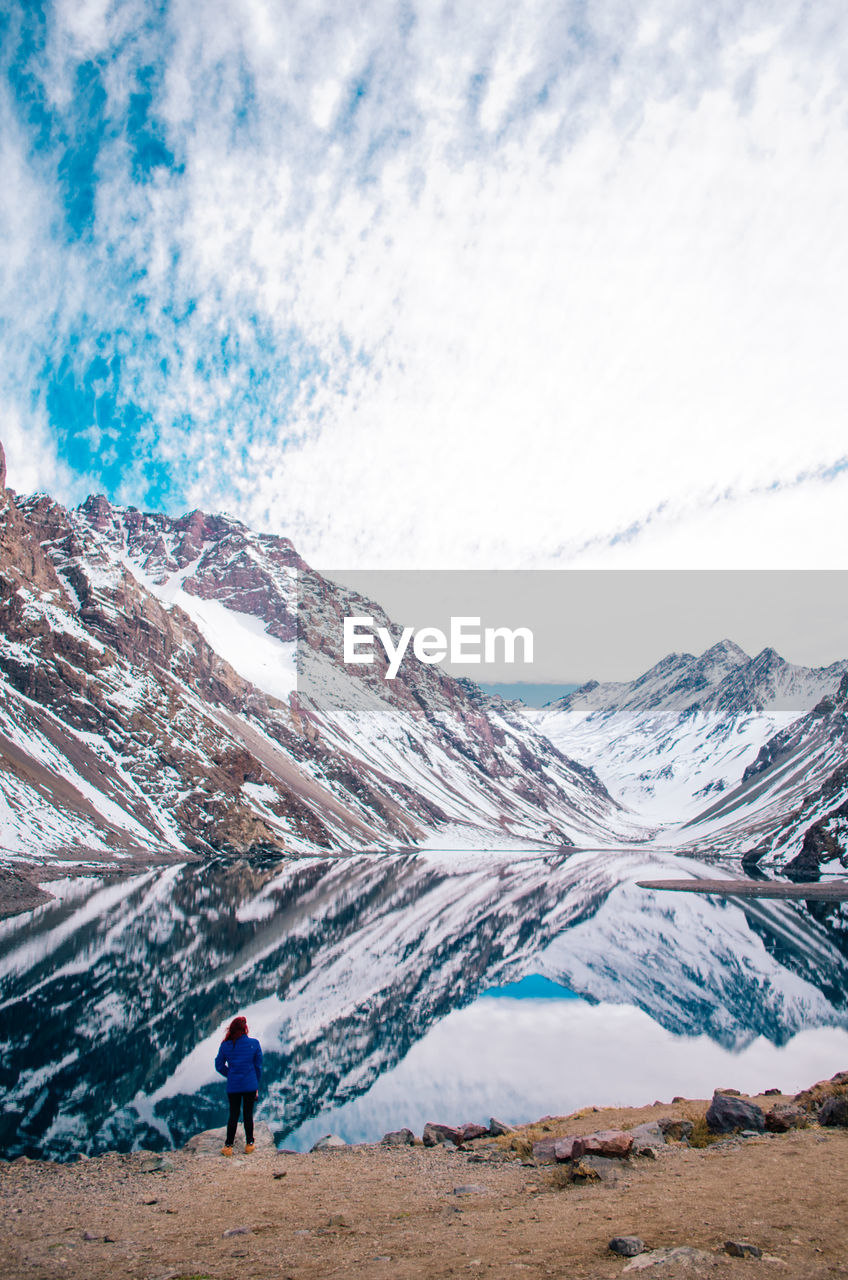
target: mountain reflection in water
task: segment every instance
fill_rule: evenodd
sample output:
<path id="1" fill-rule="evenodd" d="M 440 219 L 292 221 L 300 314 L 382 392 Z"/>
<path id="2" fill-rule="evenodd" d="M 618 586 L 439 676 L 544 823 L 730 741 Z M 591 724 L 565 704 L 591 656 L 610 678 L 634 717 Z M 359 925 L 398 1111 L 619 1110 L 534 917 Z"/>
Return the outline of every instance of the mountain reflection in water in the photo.
<path id="1" fill-rule="evenodd" d="M 848 1047 L 845 954 L 848 949 L 846 904 L 722 900 L 639 889 L 634 881 L 669 870 L 702 873 L 702 865 L 630 852 L 523 856 L 481 853 L 376 855 L 179 866 L 112 881 L 83 879 L 50 886 L 58 900 L 0 924 L 0 1148 L 7 1157 L 23 1152 L 62 1158 L 81 1151 L 181 1145 L 193 1132 L 223 1123 L 223 1083 L 211 1067 L 224 1025 L 235 1012 L 245 1012 L 266 1053 L 260 1113 L 279 1137 L 297 1132 L 301 1140 L 328 1115 L 348 1114 L 353 1137 L 378 1138 L 387 1115 L 410 1124 L 439 1099 L 460 1113 L 425 1117 L 463 1122 L 493 1103 L 494 1060 L 511 1063 L 500 1119 L 511 1120 L 600 1101 L 598 1063 L 605 1055 L 622 1061 L 618 1099 L 639 1103 L 661 1094 L 670 1037 L 702 1037 L 747 1061 L 757 1045 L 785 1046 L 786 1064 L 809 1063 L 820 1076 L 845 1066 Z M 576 993 L 583 999 L 477 999 L 486 991 L 537 977 Z M 606 1036 L 606 1050 L 580 1055 L 591 1029 Z M 553 1014 L 577 1020 L 542 1034 Z M 559 1078 L 564 1087 L 539 1107 L 539 1088 L 554 1089 Z M 475 1033 L 444 1038 L 453 1026 Z M 456 1046 L 448 1061 L 439 1043 Z"/>

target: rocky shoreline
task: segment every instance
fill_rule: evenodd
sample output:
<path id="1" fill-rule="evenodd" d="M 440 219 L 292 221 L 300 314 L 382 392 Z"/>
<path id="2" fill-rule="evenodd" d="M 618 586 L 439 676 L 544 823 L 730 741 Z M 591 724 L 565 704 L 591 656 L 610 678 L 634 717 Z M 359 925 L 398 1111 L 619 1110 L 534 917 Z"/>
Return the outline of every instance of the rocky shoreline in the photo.
<path id="1" fill-rule="evenodd" d="M 3 1250 L 15 1279 L 127 1275 L 143 1280 L 231 1280 L 244 1276 L 318 1280 L 333 1275 L 401 1279 L 464 1275 L 597 1278 L 646 1269 L 661 1277 L 725 1274 L 755 1264 L 768 1274 L 813 1278 L 845 1274 L 848 1257 L 848 1071 L 791 1097 L 773 1089 L 754 1098 L 719 1088 L 711 1100 L 676 1099 L 642 1108 L 591 1109 L 522 1126 L 429 1123 L 419 1138 L 406 1129 L 386 1134 L 380 1143 L 351 1146 L 328 1134 L 308 1154 L 277 1149 L 268 1126 L 258 1126 L 256 1151 L 248 1157 L 239 1143 L 231 1160 L 220 1155 L 222 1130 L 197 1134 L 180 1152 L 113 1154 L 61 1164 L 21 1158 L 0 1164 Z"/>

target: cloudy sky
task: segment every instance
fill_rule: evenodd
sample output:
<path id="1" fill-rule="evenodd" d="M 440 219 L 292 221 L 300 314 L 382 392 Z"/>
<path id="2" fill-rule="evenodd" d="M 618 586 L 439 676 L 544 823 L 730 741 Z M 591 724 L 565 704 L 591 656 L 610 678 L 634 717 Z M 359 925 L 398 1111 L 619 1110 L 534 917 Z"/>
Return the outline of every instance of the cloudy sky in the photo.
<path id="1" fill-rule="evenodd" d="M 845 338 L 848 289 L 848 10 L 841 0 L 520 0 L 482 5 L 465 0 L 115 0 L 4 4 L 0 101 L 0 423 L 13 485 L 76 501 L 92 490 L 145 508 L 227 510 L 257 527 L 288 533 L 316 566 L 467 567 L 843 567 L 848 501 Z"/>

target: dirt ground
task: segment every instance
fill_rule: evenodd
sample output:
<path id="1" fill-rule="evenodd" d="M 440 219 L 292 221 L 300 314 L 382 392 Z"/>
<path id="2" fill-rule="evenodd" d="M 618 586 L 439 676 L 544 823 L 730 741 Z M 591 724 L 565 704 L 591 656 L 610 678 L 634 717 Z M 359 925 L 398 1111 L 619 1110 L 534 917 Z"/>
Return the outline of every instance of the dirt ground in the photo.
<path id="1" fill-rule="evenodd" d="M 589 1279 L 643 1274 L 607 1249 L 613 1235 L 638 1234 L 650 1250 L 689 1245 L 707 1256 L 656 1263 L 644 1272 L 649 1277 L 790 1277 L 805 1280 L 848 1275 L 848 1130 L 812 1128 L 783 1135 L 740 1139 L 699 1149 L 673 1144 L 656 1158 L 625 1161 L 617 1183 L 560 1186 L 558 1167 L 532 1166 L 504 1157 L 508 1140 L 475 1144 L 467 1151 L 366 1146 L 309 1154 L 289 1154 L 270 1149 L 228 1159 L 169 1152 L 174 1169 L 145 1174 L 142 1155 L 111 1155 L 66 1165 L 37 1162 L 0 1163 L 2 1202 L 0 1274 L 13 1280 L 50 1280 L 54 1277 L 133 1277 L 139 1280 L 321 1280 L 337 1276 L 385 1280 L 477 1276 L 493 1280 Z M 635 1124 L 664 1115 L 702 1116 L 706 1102 L 590 1112 L 538 1123 L 530 1135 L 575 1133 Z M 760 1259 L 730 1258 L 722 1248 L 727 1239 L 754 1243 L 766 1255 Z"/>

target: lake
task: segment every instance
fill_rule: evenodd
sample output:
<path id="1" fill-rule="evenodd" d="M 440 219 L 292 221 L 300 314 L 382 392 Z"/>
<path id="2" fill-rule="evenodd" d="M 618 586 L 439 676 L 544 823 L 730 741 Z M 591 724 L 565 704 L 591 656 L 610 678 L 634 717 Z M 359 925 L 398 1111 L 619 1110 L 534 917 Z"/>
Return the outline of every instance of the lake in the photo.
<path id="1" fill-rule="evenodd" d="M 226 861 L 159 868 L 129 877 L 67 879 L 48 885 L 56 900 L 0 923 L 0 1147 L 7 1157 L 170 1147 L 225 1120 L 224 1083 L 211 1066 L 225 1026 L 236 1013 L 245 1013 L 266 1054 L 258 1117 L 270 1123 L 281 1145 L 303 1148 L 330 1130 L 350 1141 L 369 1141 L 405 1124 L 419 1133 L 427 1120 L 520 1122 L 587 1106 L 709 1095 L 714 1087 L 798 1089 L 848 1066 L 848 903 L 733 899 L 640 888 L 637 880 L 704 873 L 700 863 L 632 850 L 543 854 L 441 852 Z"/>

